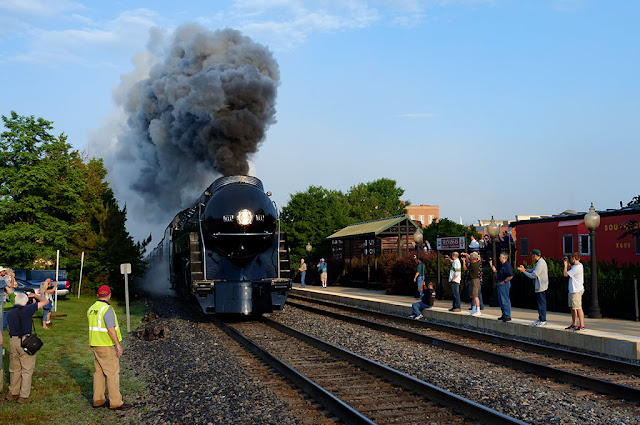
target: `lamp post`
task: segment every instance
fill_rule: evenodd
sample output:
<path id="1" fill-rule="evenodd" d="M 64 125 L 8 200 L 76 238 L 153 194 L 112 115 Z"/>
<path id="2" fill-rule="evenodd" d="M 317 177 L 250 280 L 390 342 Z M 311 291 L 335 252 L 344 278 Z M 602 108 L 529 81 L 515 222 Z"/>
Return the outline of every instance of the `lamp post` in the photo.
<path id="1" fill-rule="evenodd" d="M 600 224 L 600 216 L 595 210 L 592 202 L 588 213 L 584 217 L 585 226 L 589 229 L 590 233 L 591 255 L 591 306 L 588 315 L 589 318 L 602 318 L 598 299 L 597 276 L 597 265 L 595 249 L 595 233 Z"/>
<path id="2" fill-rule="evenodd" d="M 496 242 L 495 238 L 499 233 L 499 227 L 492 216 L 491 222 L 487 227 L 487 232 L 492 238 L 492 260 L 495 267 L 496 264 Z M 497 273 L 493 272 L 492 292 L 492 296 L 490 302 L 490 306 L 494 307 L 499 305 L 497 297 Z"/>
<path id="3" fill-rule="evenodd" d="M 420 228 L 415 230 L 417 231 L 413 234 L 413 238 L 415 242 L 416 252 L 416 257 L 418 258 L 420 257 L 419 248 L 419 244 L 423 242 L 423 234 Z"/>

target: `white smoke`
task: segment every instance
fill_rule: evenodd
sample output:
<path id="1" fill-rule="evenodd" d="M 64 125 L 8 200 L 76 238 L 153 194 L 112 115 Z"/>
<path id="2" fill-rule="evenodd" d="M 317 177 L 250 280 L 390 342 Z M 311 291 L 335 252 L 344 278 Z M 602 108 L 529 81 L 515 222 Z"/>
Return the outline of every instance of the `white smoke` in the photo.
<path id="1" fill-rule="evenodd" d="M 279 76 L 278 66 L 270 50 L 233 29 L 212 31 L 195 24 L 187 24 L 180 27 L 169 37 L 159 29 L 153 31 L 146 51 L 134 56 L 135 71 L 122 76 L 120 85 L 113 91 L 117 109 L 100 131 L 91 138 L 89 154 L 103 157 L 109 173 L 107 177 L 118 199 L 126 203 L 129 221 L 141 224 L 128 227 L 130 231 L 140 239 L 151 226 L 165 225 L 181 209 L 191 204 L 218 175 L 246 174 L 250 172 L 250 157 L 264 140 L 267 128 L 275 122 L 275 105 Z"/>

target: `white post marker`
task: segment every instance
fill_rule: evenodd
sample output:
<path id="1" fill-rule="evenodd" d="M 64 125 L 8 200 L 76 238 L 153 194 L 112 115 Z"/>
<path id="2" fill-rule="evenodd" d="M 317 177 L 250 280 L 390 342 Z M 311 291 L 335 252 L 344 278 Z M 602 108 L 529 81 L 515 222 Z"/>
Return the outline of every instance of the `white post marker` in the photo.
<path id="1" fill-rule="evenodd" d="M 83 270 L 84 254 L 84 250 L 81 255 L 81 265 L 79 279 L 78 294 L 78 298 L 80 298 L 81 286 Z"/>
<path id="2" fill-rule="evenodd" d="M 120 266 L 121 275 L 122 273 L 124 275 L 125 283 L 125 301 L 126 305 L 127 327 L 127 332 L 130 333 L 130 323 L 129 300 L 128 279 L 128 275 L 131 274 L 131 263 L 123 263 Z"/>
<path id="3" fill-rule="evenodd" d="M 57 312 L 58 300 L 57 291 L 58 293 L 58 288 L 59 282 L 58 284 L 59 275 L 58 277 L 59 269 L 59 250 L 57 250 L 56 270 L 56 281 L 54 294 L 55 302 L 54 307 L 54 311 Z"/>

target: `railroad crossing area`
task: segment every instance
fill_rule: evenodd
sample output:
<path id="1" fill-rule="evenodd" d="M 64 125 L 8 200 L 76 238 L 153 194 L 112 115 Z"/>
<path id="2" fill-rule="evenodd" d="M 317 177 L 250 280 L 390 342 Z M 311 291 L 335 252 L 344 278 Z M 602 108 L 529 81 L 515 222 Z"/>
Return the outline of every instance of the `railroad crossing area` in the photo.
<path id="1" fill-rule="evenodd" d="M 470 316 L 464 303 L 462 312 L 452 312 L 448 311 L 451 306 L 451 300 L 436 300 L 434 308 L 422 311 L 427 320 L 433 319 L 461 326 L 470 327 L 515 337 L 522 338 L 564 346 L 565 348 L 583 350 L 598 354 L 612 356 L 629 360 L 640 360 L 640 322 L 615 319 L 593 319 L 585 318 L 586 332 L 575 332 L 564 329 L 572 323 L 570 313 L 547 312 L 547 326 L 532 326 L 537 319 L 537 310 L 512 308 L 512 321 L 506 323 L 496 319 L 501 316 L 500 308 L 485 305 L 481 316 Z M 383 311 L 407 316 L 411 314 L 411 304 L 417 300 L 410 296 L 388 295 L 383 291 L 335 286 L 324 288 L 308 285 L 303 288 L 294 283 L 292 293 L 314 298 Z"/>

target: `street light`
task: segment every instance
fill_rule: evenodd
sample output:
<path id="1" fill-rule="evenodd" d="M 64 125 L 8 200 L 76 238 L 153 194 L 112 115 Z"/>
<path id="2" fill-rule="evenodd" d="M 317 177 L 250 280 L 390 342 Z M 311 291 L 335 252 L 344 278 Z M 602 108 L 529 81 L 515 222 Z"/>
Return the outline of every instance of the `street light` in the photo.
<path id="1" fill-rule="evenodd" d="M 487 227 L 487 232 L 492 238 L 492 256 L 494 267 L 496 264 L 496 241 L 495 237 L 497 237 L 499 233 L 499 227 L 492 216 L 491 222 Z M 490 302 L 490 306 L 494 307 L 499 305 L 497 297 L 497 273 L 493 271 L 492 296 Z"/>
<path id="2" fill-rule="evenodd" d="M 597 275 L 597 266 L 595 248 L 595 233 L 600 224 L 600 216 L 595 210 L 592 202 L 588 213 L 584 217 L 585 226 L 590 230 L 591 258 L 591 307 L 587 317 L 592 318 L 602 318 L 598 300 Z"/>
<path id="3" fill-rule="evenodd" d="M 415 242 L 416 254 L 417 257 L 420 257 L 419 248 L 419 244 L 423 242 L 423 234 L 420 228 L 415 230 L 417 231 L 413 234 L 413 238 Z"/>
<path id="4" fill-rule="evenodd" d="M 309 243 L 308 242 L 305 248 L 308 253 L 310 253 L 312 249 L 312 245 Z"/>

